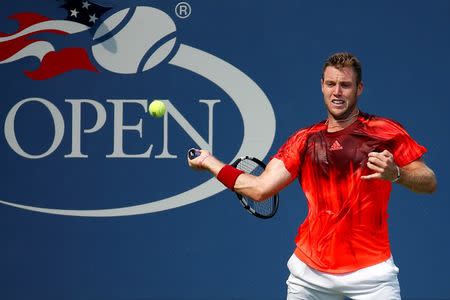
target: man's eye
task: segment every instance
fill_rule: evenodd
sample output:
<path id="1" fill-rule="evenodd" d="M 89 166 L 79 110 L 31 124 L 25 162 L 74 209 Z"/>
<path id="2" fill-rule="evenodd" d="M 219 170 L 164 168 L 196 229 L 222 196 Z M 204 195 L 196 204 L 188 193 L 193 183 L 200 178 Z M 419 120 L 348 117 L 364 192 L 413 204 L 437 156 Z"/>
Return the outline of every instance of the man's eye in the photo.
<path id="1" fill-rule="evenodd" d="M 327 87 L 333 87 L 334 85 L 334 83 L 328 82 L 326 83 Z"/>

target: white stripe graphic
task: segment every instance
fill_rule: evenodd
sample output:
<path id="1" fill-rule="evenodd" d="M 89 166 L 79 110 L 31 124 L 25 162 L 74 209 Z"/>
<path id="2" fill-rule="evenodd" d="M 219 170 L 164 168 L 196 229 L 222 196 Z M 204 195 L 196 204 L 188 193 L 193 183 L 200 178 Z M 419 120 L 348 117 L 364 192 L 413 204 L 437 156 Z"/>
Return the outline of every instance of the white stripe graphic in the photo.
<path id="1" fill-rule="evenodd" d="M 16 53 L 10 57 L 2 61 L 0 61 L 0 64 L 3 64 L 12 62 L 20 59 L 26 57 L 33 56 L 37 57 L 41 61 L 46 54 L 50 52 L 55 51 L 53 45 L 48 42 L 42 41 L 38 41 L 27 46 Z"/>
<path id="2" fill-rule="evenodd" d="M 55 30 L 62 31 L 66 33 L 71 34 L 78 33 L 90 29 L 86 25 L 75 22 L 66 20 L 53 20 L 49 21 L 46 21 L 32 25 L 32 26 L 28 27 L 21 31 L 9 36 L 4 37 L 0 37 L 0 43 L 12 40 L 28 34 L 35 33 L 40 31 L 49 30 Z"/>

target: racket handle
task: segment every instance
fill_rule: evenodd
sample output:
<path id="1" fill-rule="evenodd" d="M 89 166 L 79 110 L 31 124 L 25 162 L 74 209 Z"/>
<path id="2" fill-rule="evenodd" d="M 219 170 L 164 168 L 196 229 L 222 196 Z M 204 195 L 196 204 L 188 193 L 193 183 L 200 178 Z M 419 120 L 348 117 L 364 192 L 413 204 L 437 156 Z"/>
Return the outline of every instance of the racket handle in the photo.
<path id="1" fill-rule="evenodd" d="M 201 151 L 197 149 L 191 148 L 188 152 L 188 156 L 190 160 L 191 160 L 201 155 Z"/>

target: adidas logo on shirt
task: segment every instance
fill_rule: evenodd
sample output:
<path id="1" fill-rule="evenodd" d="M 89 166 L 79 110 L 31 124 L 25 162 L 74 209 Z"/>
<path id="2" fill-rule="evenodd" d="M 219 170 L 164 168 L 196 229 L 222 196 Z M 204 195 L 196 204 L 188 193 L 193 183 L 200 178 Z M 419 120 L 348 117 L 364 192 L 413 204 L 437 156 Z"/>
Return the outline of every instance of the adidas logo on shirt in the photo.
<path id="1" fill-rule="evenodd" d="M 330 150 L 331 151 L 333 151 L 342 150 L 343 148 L 339 142 L 337 141 L 339 140 L 335 140 L 333 144 L 331 145 Z"/>

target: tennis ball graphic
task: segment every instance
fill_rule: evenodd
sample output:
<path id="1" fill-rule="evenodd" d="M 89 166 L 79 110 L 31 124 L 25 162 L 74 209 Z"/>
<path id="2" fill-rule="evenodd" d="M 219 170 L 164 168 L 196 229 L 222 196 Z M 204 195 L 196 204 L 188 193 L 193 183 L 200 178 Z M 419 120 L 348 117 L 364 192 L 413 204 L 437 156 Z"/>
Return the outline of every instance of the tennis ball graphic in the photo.
<path id="1" fill-rule="evenodd" d="M 165 103 L 159 100 L 155 100 L 151 102 L 148 108 L 148 112 L 149 112 L 151 116 L 158 118 L 163 117 L 166 111 L 166 108 Z"/>
<path id="2" fill-rule="evenodd" d="M 175 45 L 176 39 L 175 35 L 176 27 L 173 21 L 167 14 L 160 10 L 151 7 L 139 6 L 134 9 L 124 9 L 117 12 L 110 16 L 99 26 L 94 35 L 94 44 L 92 47 L 92 52 L 95 59 L 102 67 L 112 72 L 123 74 L 133 74 L 148 70 L 162 62 L 172 51 Z"/>

